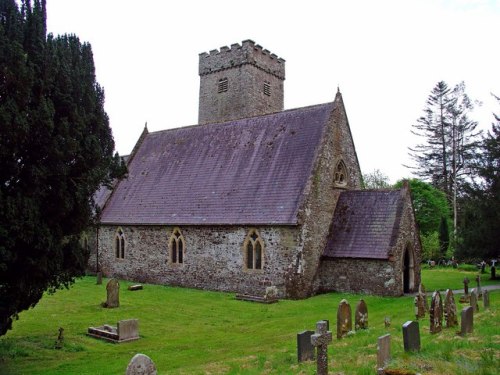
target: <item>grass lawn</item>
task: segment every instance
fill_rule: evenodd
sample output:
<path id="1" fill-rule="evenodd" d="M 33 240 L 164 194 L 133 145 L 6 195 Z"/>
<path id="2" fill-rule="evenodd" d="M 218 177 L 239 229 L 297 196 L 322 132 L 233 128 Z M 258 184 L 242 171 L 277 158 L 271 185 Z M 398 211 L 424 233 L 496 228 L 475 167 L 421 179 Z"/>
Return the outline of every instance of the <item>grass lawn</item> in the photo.
<path id="1" fill-rule="evenodd" d="M 427 292 L 431 292 L 437 290 L 446 291 L 446 289 L 459 290 L 463 290 L 464 286 L 463 281 L 466 276 L 469 280 L 469 290 L 477 287 L 476 276 L 480 274 L 480 286 L 491 285 L 500 285 L 500 280 L 497 273 L 497 280 L 490 280 L 489 266 L 487 269 L 485 274 L 481 274 L 471 266 L 461 266 L 457 269 L 453 269 L 452 267 L 437 267 L 430 269 L 425 265 L 422 270 L 422 282 L 424 285 Z"/>
<path id="2" fill-rule="evenodd" d="M 333 293 L 298 301 L 282 300 L 272 306 L 234 300 L 234 294 L 213 292 L 145 284 L 144 290 L 132 292 L 126 289 L 130 282 L 121 281 L 120 308 L 104 309 L 99 304 L 106 299 L 105 280 L 102 285 L 95 285 L 95 277 L 83 277 L 70 289 L 45 296 L 35 308 L 22 313 L 11 331 L 0 339 L 0 374 L 124 374 L 129 360 L 137 353 L 144 353 L 151 357 L 157 366 L 159 374 L 315 374 L 315 362 L 296 363 L 296 334 L 302 330 L 314 329 L 316 321 L 329 318 L 334 339 L 328 350 L 329 354 L 330 372 L 336 374 L 374 374 L 376 365 L 377 337 L 387 333 L 391 333 L 391 351 L 393 358 L 389 368 L 407 369 L 425 374 L 497 374 L 500 367 L 500 327 L 499 323 L 500 291 L 495 291 L 490 294 L 491 310 L 482 310 L 474 316 L 474 333 L 466 337 L 456 336 L 458 328 L 446 329 L 435 335 L 430 335 L 428 316 L 420 322 L 422 349 L 419 353 L 404 353 L 402 339 L 402 323 L 414 319 L 413 297 L 389 298 Z M 337 308 L 341 299 L 346 298 L 354 309 L 361 296 L 366 300 L 369 312 L 369 328 L 338 341 L 335 337 Z M 105 324 L 115 325 L 119 319 L 139 318 L 141 340 L 127 343 L 113 344 L 86 336 L 87 327 Z M 460 283 L 455 286 L 454 275 L 425 269 L 423 280 L 434 288 L 438 273 L 445 287 L 460 288 Z M 65 327 L 64 349 L 53 349 L 59 327 Z M 384 316 L 390 316 L 391 325 L 388 329 L 384 327 Z M 456 297 L 457 309 L 462 308 Z M 461 272 L 457 280 L 463 279 Z"/>

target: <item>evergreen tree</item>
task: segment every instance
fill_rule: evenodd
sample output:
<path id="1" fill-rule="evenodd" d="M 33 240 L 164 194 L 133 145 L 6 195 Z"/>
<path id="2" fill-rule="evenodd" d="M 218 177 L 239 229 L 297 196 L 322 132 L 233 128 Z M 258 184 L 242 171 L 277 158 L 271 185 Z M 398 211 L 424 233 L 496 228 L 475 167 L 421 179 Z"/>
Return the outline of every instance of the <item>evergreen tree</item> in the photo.
<path id="1" fill-rule="evenodd" d="M 445 257 L 449 246 L 450 240 L 449 232 L 448 227 L 448 221 L 446 217 L 442 215 L 439 227 L 439 248 L 441 257 Z"/>
<path id="2" fill-rule="evenodd" d="M 14 0 L 0 0 L 0 213 L 0 319 L 0 335 L 5 334 L 20 311 L 33 307 L 40 299 L 45 291 L 69 286 L 76 276 L 84 273 L 88 255 L 80 244 L 79 235 L 92 223 L 93 195 L 101 184 L 115 177 L 114 172 L 124 172 L 116 164 L 118 156 L 113 157 L 114 144 L 107 116 L 104 110 L 104 92 L 96 81 L 91 48 L 89 44 L 81 44 L 76 36 L 47 37 L 45 0 L 23 0 L 20 10 Z"/>

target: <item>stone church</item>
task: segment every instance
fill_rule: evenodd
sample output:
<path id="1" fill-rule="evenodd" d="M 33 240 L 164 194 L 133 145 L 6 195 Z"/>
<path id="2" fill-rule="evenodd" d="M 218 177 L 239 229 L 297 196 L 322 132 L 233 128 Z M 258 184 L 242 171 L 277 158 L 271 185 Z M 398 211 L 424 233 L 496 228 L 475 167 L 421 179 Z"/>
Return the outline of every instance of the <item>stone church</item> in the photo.
<path id="1" fill-rule="evenodd" d="M 333 102 L 284 111 L 285 61 L 252 41 L 246 41 L 199 55 L 200 92 L 199 97 L 199 124 L 149 133 L 146 127 L 127 160 L 128 177 L 116 183 L 112 191 L 101 188 L 95 199 L 102 209 L 89 266 L 94 271 L 100 271 L 106 276 L 153 283 L 263 296 L 267 287 L 275 286 L 280 298 L 303 298 L 326 291 L 356 292 L 395 296 L 415 290 L 420 282 L 421 247 L 408 185 L 399 190 L 361 190 L 362 176 L 341 93 L 337 91 Z"/>

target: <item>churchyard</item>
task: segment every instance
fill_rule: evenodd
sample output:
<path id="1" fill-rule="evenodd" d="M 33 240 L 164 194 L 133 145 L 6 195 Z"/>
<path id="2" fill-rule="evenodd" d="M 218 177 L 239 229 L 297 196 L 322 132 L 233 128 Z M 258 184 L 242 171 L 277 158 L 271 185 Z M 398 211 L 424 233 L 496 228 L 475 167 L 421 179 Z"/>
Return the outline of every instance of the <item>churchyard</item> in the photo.
<path id="1" fill-rule="evenodd" d="M 237 300 L 234 294 L 144 284 L 142 289 L 133 287 L 134 283 L 120 280 L 119 307 L 107 308 L 102 305 L 111 304 L 106 292 L 107 279 L 100 285 L 96 285 L 96 278 L 89 276 L 78 280 L 70 290 L 61 290 L 52 295 L 46 295 L 35 308 L 22 313 L 13 330 L 0 339 L 0 374 L 124 374 L 131 359 L 138 353 L 147 354 L 153 361 L 159 374 L 316 374 L 317 361 L 299 362 L 297 358 L 297 333 L 308 330 L 316 331 L 318 321 L 328 320 L 331 337 L 322 332 L 312 340 L 318 345 L 327 345 L 329 374 L 376 374 L 378 347 L 391 358 L 386 367 L 389 371 L 399 370 L 398 374 L 496 374 L 500 365 L 500 290 L 490 291 L 490 309 L 485 309 L 481 297 L 478 303 L 480 311 L 473 313 L 473 331 L 461 336 L 460 311 L 470 304 L 458 302 L 461 294 L 455 294 L 459 326 L 448 328 L 444 320 L 440 331 L 431 334 L 429 311 L 418 322 L 420 351 L 405 351 L 409 334 L 414 327 L 406 322 L 416 321 L 414 295 L 396 298 L 334 293 L 320 295 L 304 300 L 281 300 L 273 305 Z M 463 277 L 470 279 L 469 290 L 476 288 L 476 270 L 423 269 L 422 277 L 428 293 L 438 288 L 444 304 L 447 288 L 463 290 Z M 116 326 L 118 322 L 126 323 L 131 319 L 138 319 L 138 340 L 115 343 L 86 335 L 90 327 Z M 342 299 L 352 308 L 352 330 L 343 331 L 339 340 L 337 328 L 337 315 Z M 355 310 L 361 298 L 367 303 L 357 312 L 362 318 L 368 310 L 366 329 L 356 329 Z M 481 286 L 499 282 L 488 281 L 489 274 L 482 274 Z M 430 310 L 439 311 L 438 305 L 433 306 L 430 294 L 427 298 Z M 342 311 L 348 311 L 343 301 Z"/>

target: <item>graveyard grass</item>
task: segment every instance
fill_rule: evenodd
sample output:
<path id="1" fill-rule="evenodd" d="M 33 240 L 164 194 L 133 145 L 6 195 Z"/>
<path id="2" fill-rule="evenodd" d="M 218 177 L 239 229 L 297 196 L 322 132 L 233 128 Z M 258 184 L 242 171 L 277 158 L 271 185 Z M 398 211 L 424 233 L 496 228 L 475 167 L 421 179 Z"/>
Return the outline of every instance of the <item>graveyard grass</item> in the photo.
<path id="1" fill-rule="evenodd" d="M 132 282 L 120 281 L 120 308 L 104 309 L 99 304 L 106 299 L 106 278 L 101 286 L 95 284 L 95 277 L 83 277 L 71 289 L 58 291 L 53 295 L 46 295 L 35 308 L 21 314 L 13 329 L 0 339 L 0 374 L 124 374 L 129 360 L 137 353 L 144 353 L 153 359 L 160 374 L 314 374 L 316 370 L 315 362 L 297 363 L 296 334 L 301 331 L 314 328 L 318 320 L 329 319 L 334 338 L 328 349 L 330 374 L 374 374 L 377 360 L 377 337 L 391 333 L 391 369 L 404 369 L 425 374 L 495 374 L 500 366 L 500 326 L 499 321 L 500 289 L 490 293 L 490 310 L 484 310 L 480 301 L 480 312 L 474 316 L 474 332 L 466 337 L 456 336 L 461 327 L 443 328 L 443 332 L 433 335 L 429 334 L 429 315 L 419 321 L 422 351 L 418 353 L 404 353 L 401 324 L 414 319 L 413 297 L 388 298 L 335 293 L 326 294 L 299 301 L 284 300 L 268 305 L 235 300 L 234 294 L 213 292 L 146 284 L 141 291 L 127 291 Z M 355 306 L 361 297 L 367 302 L 369 317 L 369 329 L 357 332 L 341 340 L 336 339 L 336 313 L 340 300 L 344 298 L 349 301 L 354 316 Z M 105 324 L 116 325 L 117 320 L 138 318 L 141 340 L 119 344 L 114 344 L 86 336 L 87 327 Z M 423 281 L 427 290 L 452 288 L 461 290 L 464 274 L 471 280 L 470 287 L 475 287 L 475 272 L 432 270 L 423 270 Z M 63 349 L 54 349 L 59 327 L 65 328 Z M 384 328 L 385 316 L 390 317 L 391 327 Z M 456 294 L 455 298 L 459 315 L 462 307 Z"/>

